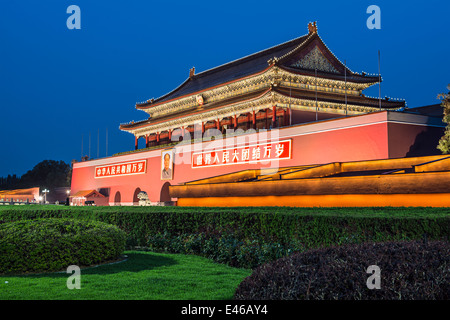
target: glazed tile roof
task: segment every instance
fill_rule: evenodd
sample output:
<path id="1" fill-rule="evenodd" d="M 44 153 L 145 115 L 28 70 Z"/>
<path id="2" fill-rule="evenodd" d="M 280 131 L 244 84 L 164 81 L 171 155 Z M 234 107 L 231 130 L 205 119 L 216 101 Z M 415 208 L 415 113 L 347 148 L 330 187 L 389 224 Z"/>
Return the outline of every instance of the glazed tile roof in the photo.
<path id="1" fill-rule="evenodd" d="M 155 99 L 153 103 L 157 103 L 170 100 L 179 97 L 234 80 L 262 71 L 268 67 L 268 60 L 274 57 L 279 57 L 284 55 L 295 49 L 307 39 L 308 34 L 281 44 L 222 65 L 196 74 L 192 77 L 187 79 L 178 87 L 162 97 Z M 147 105 L 148 103 L 138 104 L 141 105 Z"/>
<path id="2" fill-rule="evenodd" d="M 208 70 L 199 73 L 189 77 L 179 86 L 172 91 L 156 99 L 136 104 L 137 109 L 143 109 L 204 90 L 252 75 L 259 73 L 269 68 L 268 60 L 275 58 L 284 62 L 291 62 L 309 44 L 314 43 L 319 44 L 329 60 L 332 61 L 335 66 L 339 65 L 340 72 L 336 74 L 319 72 L 319 76 L 324 76 L 328 78 L 343 80 L 345 67 L 329 50 L 316 33 L 312 33 L 294 39 L 236 60 Z M 347 68 L 347 81 L 366 83 L 378 82 L 378 78 L 373 76 L 366 76 L 354 73 Z M 311 74 L 311 70 L 288 67 L 290 65 L 281 63 L 280 67 L 290 72 Z"/>
<path id="3" fill-rule="evenodd" d="M 84 198 L 90 197 L 94 195 L 101 197 L 105 197 L 104 196 L 95 190 L 83 190 L 79 191 L 70 197 L 72 197 L 79 198 L 77 197 Z"/>
<path id="4" fill-rule="evenodd" d="M 0 195 L 32 195 L 38 193 L 39 193 L 39 188 L 35 187 L 37 188 L 18 189 L 10 190 L 2 190 L 0 191 Z"/>
<path id="5" fill-rule="evenodd" d="M 248 100 L 256 99 L 269 92 L 272 91 L 279 93 L 286 97 L 311 100 L 315 100 L 316 94 L 314 91 L 309 90 L 282 88 L 284 87 L 273 87 L 269 89 L 263 89 L 236 97 L 195 107 L 189 109 L 144 120 L 128 124 L 122 124 L 120 129 L 131 129 L 140 128 L 152 124 L 152 125 L 187 116 L 202 112 L 224 107 L 228 105 Z M 375 107 L 379 107 L 379 99 L 361 96 L 347 95 L 347 102 L 349 106 L 360 107 L 368 106 Z M 343 103 L 344 99 L 344 94 L 329 93 L 318 91 L 317 96 L 319 101 L 339 103 Z M 397 109 L 405 106 L 405 101 L 400 101 L 381 99 L 382 108 L 389 109 Z"/>

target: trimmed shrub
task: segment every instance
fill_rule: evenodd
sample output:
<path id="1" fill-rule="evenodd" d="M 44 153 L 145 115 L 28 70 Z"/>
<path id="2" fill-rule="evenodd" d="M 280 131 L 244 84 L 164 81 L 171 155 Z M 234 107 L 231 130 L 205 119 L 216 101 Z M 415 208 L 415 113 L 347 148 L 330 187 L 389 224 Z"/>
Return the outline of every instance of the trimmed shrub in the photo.
<path id="1" fill-rule="evenodd" d="M 25 220 L 0 224 L 0 274 L 58 271 L 66 268 L 70 265 L 88 266 L 116 259 L 121 255 L 125 248 L 126 234 L 115 226 L 100 222 L 69 219 L 50 219 Z"/>
<path id="2" fill-rule="evenodd" d="M 301 243 L 293 241 L 289 244 L 272 243 L 268 243 L 263 240 L 251 239 L 241 240 L 229 234 L 222 235 L 205 233 L 193 234 L 170 235 L 168 232 L 161 234 L 152 235 L 148 237 L 148 241 L 146 245 L 150 250 L 157 252 L 164 252 L 201 255 L 220 263 L 225 263 L 233 267 L 248 268 L 254 268 L 263 263 L 277 259 L 290 254 L 296 251 L 303 251 L 304 247 Z"/>
<path id="3" fill-rule="evenodd" d="M 49 218 L 71 218 L 101 221 L 115 225 L 127 233 L 127 246 L 145 246 L 149 236 L 167 233 L 172 235 L 193 234 L 201 233 L 223 235 L 227 234 L 239 240 L 256 239 L 269 243 L 277 243 L 288 246 L 293 240 L 298 241 L 308 248 L 366 242 L 377 242 L 421 239 L 426 234 L 429 240 L 449 240 L 450 220 L 450 208 L 394 208 L 390 207 L 380 208 L 305 208 L 271 207 L 194 208 L 186 207 L 84 207 L 26 206 L 10 208 L 0 206 L 0 220 L 8 222 L 26 219 Z"/>
<path id="4" fill-rule="evenodd" d="M 427 207 L 409 208 L 402 207 L 366 208 L 301 208 L 279 207 L 232 207 L 228 208 L 210 207 L 195 208 L 189 207 L 89 207 L 35 206 L 7 207 L 0 206 L 0 220 L 8 222 L 26 219 L 53 218 L 71 218 L 90 221 L 100 221 L 115 225 L 127 234 L 127 248 L 148 246 L 155 251 L 177 253 L 189 253 L 198 254 L 232 266 L 253 268 L 261 264 L 290 254 L 294 251 L 302 251 L 313 248 L 362 243 L 411 240 L 426 238 L 430 240 L 450 240 L 450 208 L 431 208 Z"/>
<path id="5" fill-rule="evenodd" d="M 369 243 L 358 245 L 347 245 L 340 247 L 321 248 L 295 254 L 261 266 L 254 270 L 253 274 L 245 279 L 239 286 L 235 293 L 235 299 L 241 300 L 366 300 L 387 299 L 391 300 L 440 299 L 446 300 L 450 298 L 450 244 L 445 241 L 433 241 L 429 242 L 415 241 L 408 242 Z M 380 289 L 369 289 L 367 283 L 372 274 L 366 272 L 370 265 L 377 265 L 380 269 Z"/>

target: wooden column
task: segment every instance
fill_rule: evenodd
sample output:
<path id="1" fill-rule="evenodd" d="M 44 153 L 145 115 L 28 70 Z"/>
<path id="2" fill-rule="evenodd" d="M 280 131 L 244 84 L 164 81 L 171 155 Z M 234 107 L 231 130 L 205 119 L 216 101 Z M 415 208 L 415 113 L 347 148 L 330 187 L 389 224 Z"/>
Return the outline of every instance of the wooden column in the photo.
<path id="1" fill-rule="evenodd" d="M 158 131 L 156 134 L 156 141 L 158 145 L 160 142 L 160 134 Z"/>
<path id="2" fill-rule="evenodd" d="M 265 110 L 265 129 L 269 129 L 269 125 L 268 120 L 269 122 L 269 110 L 267 107 Z"/>
<path id="3" fill-rule="evenodd" d="M 146 148 L 150 147 L 149 146 L 149 135 L 147 135 L 149 134 L 145 135 L 145 140 Z"/>
<path id="4" fill-rule="evenodd" d="M 291 112 L 290 108 L 287 108 L 286 111 L 287 118 L 287 122 L 286 124 L 288 127 L 291 123 Z"/>
<path id="5" fill-rule="evenodd" d="M 205 122 L 202 121 L 201 124 L 201 130 L 202 136 L 205 132 Z"/>
<path id="6" fill-rule="evenodd" d="M 139 149 L 138 148 L 138 138 L 139 137 L 135 136 L 135 150 Z"/>
<path id="7" fill-rule="evenodd" d="M 256 113 L 253 109 L 252 114 L 252 125 L 253 129 L 257 130 L 256 129 Z"/>
<path id="8" fill-rule="evenodd" d="M 168 132 L 168 137 L 170 143 L 172 136 L 172 129 L 169 129 Z"/>
<path id="9" fill-rule="evenodd" d="M 272 108 L 273 112 L 272 117 L 272 127 L 275 128 L 276 126 L 276 111 L 277 107 L 274 105 Z"/>
<path id="10" fill-rule="evenodd" d="M 251 115 L 250 111 L 249 113 L 247 113 L 246 129 L 246 130 L 250 129 Z"/>
<path id="11" fill-rule="evenodd" d="M 287 116 L 286 109 L 283 108 L 283 126 L 287 126 L 288 125 L 287 120 Z"/>
<path id="12" fill-rule="evenodd" d="M 216 121 L 216 126 L 217 130 L 221 131 L 220 130 L 220 121 L 218 118 Z"/>
<path id="13" fill-rule="evenodd" d="M 237 117 L 238 116 L 234 115 L 233 120 L 233 128 L 236 129 L 237 129 Z"/>

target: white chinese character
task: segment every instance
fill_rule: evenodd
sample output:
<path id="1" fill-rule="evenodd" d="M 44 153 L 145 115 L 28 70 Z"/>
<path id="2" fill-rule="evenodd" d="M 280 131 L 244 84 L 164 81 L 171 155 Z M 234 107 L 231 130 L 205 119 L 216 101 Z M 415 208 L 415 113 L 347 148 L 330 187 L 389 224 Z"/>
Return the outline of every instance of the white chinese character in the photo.
<path id="1" fill-rule="evenodd" d="M 124 165 L 122 165 L 122 169 L 121 170 L 122 174 L 125 174 L 126 172 L 126 166 Z"/>
<path id="2" fill-rule="evenodd" d="M 229 151 L 223 151 L 223 158 L 222 163 L 228 163 L 229 161 Z"/>
<path id="3" fill-rule="evenodd" d="M 242 152 L 242 160 L 244 161 L 249 160 L 249 151 L 251 150 L 247 149 L 243 149 Z"/>
<path id="4" fill-rule="evenodd" d="M 284 144 L 277 144 L 276 147 L 276 157 L 280 157 L 283 154 L 284 150 Z"/>
<path id="5" fill-rule="evenodd" d="M 111 174 L 114 175 L 115 175 L 115 166 L 112 166 L 111 169 Z"/>
<path id="6" fill-rule="evenodd" d="M 264 149 L 264 156 L 262 157 L 267 158 L 265 157 L 270 158 L 271 146 L 272 145 L 267 145 L 269 146 L 265 146 Z"/>
<path id="7" fill-rule="evenodd" d="M 203 159 L 202 154 L 201 154 L 197 156 L 196 160 L 196 164 L 197 166 L 201 166 L 203 163 Z"/>
<path id="8" fill-rule="evenodd" d="M 106 171 L 106 168 L 102 168 L 102 175 L 105 175 Z"/>
<path id="9" fill-rule="evenodd" d="M 205 155 L 205 164 L 210 164 L 211 162 L 211 155 L 212 154 L 208 153 L 206 154 Z"/>
<path id="10" fill-rule="evenodd" d="M 99 168 L 97 171 L 97 176 L 100 176 L 102 172 L 103 171 Z"/>
<path id="11" fill-rule="evenodd" d="M 215 152 L 215 154 L 214 158 L 213 163 L 219 163 L 219 161 L 220 161 L 218 156 L 218 152 Z"/>
<path id="12" fill-rule="evenodd" d="M 260 148 L 259 146 L 255 148 L 252 151 L 252 159 L 257 160 L 259 160 L 261 156 L 260 155 Z"/>
<path id="13" fill-rule="evenodd" d="M 143 163 L 139 163 L 138 166 L 138 172 L 144 171 L 143 170 Z"/>
<path id="14" fill-rule="evenodd" d="M 137 165 L 138 164 L 134 163 L 132 165 L 132 172 L 135 173 L 136 173 L 137 169 Z"/>
<path id="15" fill-rule="evenodd" d="M 131 164 L 128 164 L 126 167 L 126 173 L 131 173 Z"/>
<path id="16" fill-rule="evenodd" d="M 121 172 L 121 167 L 119 164 L 116 168 L 116 174 L 120 174 Z"/>
<path id="17" fill-rule="evenodd" d="M 232 162 L 236 161 L 235 160 L 235 158 L 238 162 L 239 160 L 238 155 L 238 151 L 235 149 L 233 152 L 233 157 Z"/>

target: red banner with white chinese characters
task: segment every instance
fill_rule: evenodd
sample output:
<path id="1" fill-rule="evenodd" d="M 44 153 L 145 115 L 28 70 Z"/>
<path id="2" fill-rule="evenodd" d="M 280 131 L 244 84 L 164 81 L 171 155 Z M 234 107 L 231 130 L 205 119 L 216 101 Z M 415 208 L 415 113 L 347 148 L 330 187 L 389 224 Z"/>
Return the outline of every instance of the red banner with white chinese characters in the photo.
<path id="1" fill-rule="evenodd" d="M 146 172 L 146 160 L 141 160 L 137 161 L 123 163 L 119 163 L 110 165 L 95 167 L 95 178 L 111 177 L 115 177 L 119 176 L 137 174 L 142 174 Z"/>
<path id="2" fill-rule="evenodd" d="M 261 143 L 247 146 L 240 146 L 216 150 L 206 151 L 195 153 L 192 156 L 192 168 L 196 168 L 235 164 L 254 163 L 286 159 L 291 159 L 291 139 L 282 141 Z"/>

